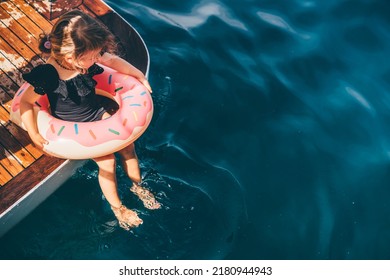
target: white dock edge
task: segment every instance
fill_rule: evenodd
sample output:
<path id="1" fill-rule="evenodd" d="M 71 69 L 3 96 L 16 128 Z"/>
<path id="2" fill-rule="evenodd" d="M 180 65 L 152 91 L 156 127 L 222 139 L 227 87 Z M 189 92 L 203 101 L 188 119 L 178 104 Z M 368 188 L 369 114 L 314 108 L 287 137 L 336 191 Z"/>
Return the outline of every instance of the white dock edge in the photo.
<path id="1" fill-rule="evenodd" d="M 43 180 L 5 211 L 0 216 L 0 237 L 2 236 L 18 223 L 30 213 L 66 181 L 75 173 L 76 169 L 82 166 L 87 161 L 83 160 L 67 160 L 62 164 Z"/>

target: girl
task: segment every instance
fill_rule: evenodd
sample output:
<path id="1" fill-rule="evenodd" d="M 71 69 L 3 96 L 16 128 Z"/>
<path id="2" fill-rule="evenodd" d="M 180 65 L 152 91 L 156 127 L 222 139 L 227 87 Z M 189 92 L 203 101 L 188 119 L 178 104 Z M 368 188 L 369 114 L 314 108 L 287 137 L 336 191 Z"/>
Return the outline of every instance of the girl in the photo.
<path id="1" fill-rule="evenodd" d="M 39 65 L 29 73 L 23 74 L 23 78 L 32 85 L 25 92 L 20 105 L 21 116 L 30 137 L 37 147 L 41 148 L 48 143 L 39 133 L 33 111 L 33 105 L 43 93 L 48 95 L 53 116 L 70 121 L 96 121 L 111 116 L 96 100 L 95 87 L 96 83 L 92 77 L 103 72 L 103 68 L 95 63 L 100 63 L 123 73 L 134 76 L 151 92 L 151 88 L 143 73 L 129 63 L 112 53 L 115 49 L 114 37 L 106 27 L 91 17 L 78 10 L 73 10 L 61 16 L 53 27 L 50 34 L 41 36 L 40 47 L 41 51 L 50 54 L 46 64 Z M 142 223 L 136 212 L 128 209 L 122 203 L 118 195 L 115 170 L 116 166 L 114 153 L 109 155 L 92 159 L 97 163 L 99 170 L 98 180 L 103 193 L 109 203 L 121 227 L 127 230 Z M 133 143 L 119 152 L 121 157 L 124 169 L 133 182 L 131 189 L 143 202 L 145 207 L 152 209 L 159 209 L 160 205 L 151 193 L 141 186 L 141 175 Z"/>

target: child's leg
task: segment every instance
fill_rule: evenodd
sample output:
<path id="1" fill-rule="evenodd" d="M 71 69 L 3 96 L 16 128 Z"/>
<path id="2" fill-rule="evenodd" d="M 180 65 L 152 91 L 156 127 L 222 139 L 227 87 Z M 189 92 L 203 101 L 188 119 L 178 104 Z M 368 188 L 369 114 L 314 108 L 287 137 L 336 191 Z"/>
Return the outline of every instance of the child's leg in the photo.
<path id="1" fill-rule="evenodd" d="M 146 189 L 141 186 L 141 177 L 138 160 L 135 150 L 134 143 L 123 149 L 119 152 L 122 158 L 123 167 L 129 177 L 133 182 L 133 186 L 129 189 L 138 196 L 141 200 L 146 208 L 151 209 L 157 209 L 161 207 L 161 206 L 155 199 L 154 195 L 150 191 Z"/>
<path id="2" fill-rule="evenodd" d="M 115 215 L 119 221 L 120 226 L 128 230 L 130 227 L 137 226 L 143 222 L 134 211 L 130 210 L 123 206 L 118 194 L 117 187 L 115 168 L 116 164 L 115 160 L 115 156 L 112 154 L 106 156 L 93 159 L 97 164 L 99 168 L 99 173 L 98 178 L 101 189 L 105 197 L 110 204 L 113 211 Z"/>
<path id="3" fill-rule="evenodd" d="M 139 165 L 138 158 L 136 154 L 135 149 L 134 143 L 130 144 L 130 145 L 119 151 L 119 153 L 121 156 L 122 161 L 122 165 L 125 171 L 129 177 L 133 182 L 137 184 L 141 183 L 141 179 L 142 181 Z"/>
<path id="4" fill-rule="evenodd" d="M 118 208 L 122 203 L 118 195 L 116 178 L 115 167 L 116 167 L 115 158 L 113 154 L 106 156 L 93 159 L 97 164 L 99 168 L 98 180 L 103 193 L 105 197 L 111 206 Z"/>

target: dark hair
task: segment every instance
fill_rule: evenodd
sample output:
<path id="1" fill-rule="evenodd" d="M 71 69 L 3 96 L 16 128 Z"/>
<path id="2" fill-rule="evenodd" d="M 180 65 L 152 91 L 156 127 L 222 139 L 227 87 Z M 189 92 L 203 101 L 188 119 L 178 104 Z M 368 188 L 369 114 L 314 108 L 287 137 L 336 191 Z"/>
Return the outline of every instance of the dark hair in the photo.
<path id="1" fill-rule="evenodd" d="M 71 55 L 77 61 L 78 58 L 87 52 L 101 49 L 104 52 L 114 53 L 117 49 L 117 46 L 114 35 L 108 30 L 108 28 L 97 20 L 79 10 L 72 10 L 62 15 L 55 24 L 49 34 L 40 34 L 39 49 L 44 53 L 49 53 L 57 60 L 62 61 L 65 55 Z M 50 44 L 46 43 L 48 40 Z"/>

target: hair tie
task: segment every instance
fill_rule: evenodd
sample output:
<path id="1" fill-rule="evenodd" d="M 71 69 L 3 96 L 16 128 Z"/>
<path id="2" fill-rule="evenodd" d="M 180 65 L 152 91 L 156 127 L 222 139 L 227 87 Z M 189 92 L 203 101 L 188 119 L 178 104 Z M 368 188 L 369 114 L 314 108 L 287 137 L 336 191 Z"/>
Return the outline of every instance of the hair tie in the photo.
<path id="1" fill-rule="evenodd" d="M 44 47 L 47 49 L 51 49 L 52 45 L 50 41 L 50 39 L 48 35 L 46 38 L 47 39 L 44 43 Z"/>

